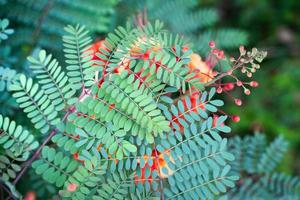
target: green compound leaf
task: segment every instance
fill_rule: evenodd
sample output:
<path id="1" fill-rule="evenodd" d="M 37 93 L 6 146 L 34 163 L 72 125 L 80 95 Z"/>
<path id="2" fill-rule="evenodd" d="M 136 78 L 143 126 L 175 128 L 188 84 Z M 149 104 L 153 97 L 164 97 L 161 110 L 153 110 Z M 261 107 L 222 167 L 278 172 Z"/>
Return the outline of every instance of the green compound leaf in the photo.
<path id="1" fill-rule="evenodd" d="M 25 113 L 27 113 L 27 117 L 31 119 L 31 122 L 35 125 L 34 127 L 40 130 L 43 134 L 47 133 L 52 125 L 56 125 L 59 123 L 59 119 L 57 117 L 57 112 L 54 105 L 49 97 L 45 93 L 45 91 L 40 88 L 38 84 L 34 84 L 32 79 L 30 78 L 27 79 L 25 75 L 21 74 L 17 83 L 17 81 L 11 85 L 10 85 L 9 89 L 13 92 L 13 96 L 16 100 L 20 107 L 23 108 Z"/>
<path id="2" fill-rule="evenodd" d="M 62 67 L 58 63 L 56 59 L 52 59 L 52 54 L 47 55 L 45 50 L 40 50 L 38 58 L 31 57 L 27 57 L 30 63 L 30 67 L 36 75 L 36 78 L 40 80 L 38 81 L 42 88 L 49 97 L 54 105 L 56 110 L 59 111 L 63 109 L 67 106 L 69 99 L 75 94 L 75 90 L 72 89 L 67 75 L 62 71 Z"/>

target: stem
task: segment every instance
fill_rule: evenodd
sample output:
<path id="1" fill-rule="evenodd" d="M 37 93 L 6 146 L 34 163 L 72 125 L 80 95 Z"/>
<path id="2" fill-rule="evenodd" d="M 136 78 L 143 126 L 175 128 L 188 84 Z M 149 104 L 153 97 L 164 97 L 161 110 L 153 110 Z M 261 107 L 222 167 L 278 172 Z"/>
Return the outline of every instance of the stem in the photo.
<path id="1" fill-rule="evenodd" d="M 13 185 L 16 185 L 20 179 L 24 174 L 35 159 L 39 156 L 42 149 L 50 140 L 57 132 L 58 130 L 55 128 L 54 128 L 47 137 L 44 141 L 35 152 L 31 158 L 26 162 L 23 168 L 17 176 L 13 182 Z M 70 114 L 70 113 L 74 111 L 75 106 L 71 106 L 68 110 L 67 112 L 62 119 L 62 121 L 65 121 L 66 119 Z M 87 92 L 83 87 L 83 89 L 80 96 L 78 100 L 79 102 L 87 93 L 88 95 L 88 90 Z"/>
<path id="2" fill-rule="evenodd" d="M 53 129 L 45 140 L 42 144 L 35 152 L 31 158 L 26 162 L 23 168 L 13 182 L 13 185 L 16 185 L 19 180 L 27 170 L 28 168 L 31 164 L 39 155 L 43 147 L 49 142 L 53 135 L 54 137 L 55 133 L 56 135 L 57 129 Z"/>
<path id="3" fill-rule="evenodd" d="M 12 198 L 10 199 L 16 200 L 15 196 L 12 194 L 10 190 L 6 188 L 6 186 L 1 183 L 0 182 L 0 187 L 6 192 L 7 192 L 9 196 L 8 195 L 7 199 Z"/>
<path id="4" fill-rule="evenodd" d="M 205 84 L 204 86 L 210 86 L 210 85 L 215 83 L 217 81 L 228 75 L 229 70 L 230 71 L 233 71 L 237 69 L 243 65 L 245 63 L 240 63 L 240 61 L 242 57 L 240 55 L 239 57 L 235 62 L 234 66 L 230 69 L 227 71 L 223 73 L 222 74 L 211 81 Z"/>

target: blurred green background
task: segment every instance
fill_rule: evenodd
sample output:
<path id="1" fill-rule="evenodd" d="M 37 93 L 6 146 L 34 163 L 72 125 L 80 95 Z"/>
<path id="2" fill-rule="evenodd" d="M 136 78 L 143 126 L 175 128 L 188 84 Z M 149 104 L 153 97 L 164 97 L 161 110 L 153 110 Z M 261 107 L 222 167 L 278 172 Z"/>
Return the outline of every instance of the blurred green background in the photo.
<path id="1" fill-rule="evenodd" d="M 246 98 L 238 90 L 234 95 L 243 99 L 243 107 L 236 107 L 233 102 L 228 101 L 224 110 L 231 114 L 238 114 L 241 118 L 241 122 L 232 125 L 234 134 L 252 134 L 256 131 L 264 132 L 269 139 L 273 139 L 276 135 L 281 134 L 291 142 L 290 152 L 281 167 L 286 172 L 300 174 L 300 160 L 296 159 L 300 153 L 300 32 L 300 1 L 294 0 L 189 0 L 149 0 L 145 1 L 133 0 L 122 1 L 110 0 L 0 0 L 0 18 L 7 18 L 11 21 L 10 26 L 16 32 L 0 45 L 0 65 L 11 69 L 31 75 L 27 67 L 26 57 L 31 54 L 35 54 L 37 49 L 43 48 L 61 58 L 61 64 L 63 65 L 61 49 L 61 37 L 63 33 L 63 27 L 68 24 L 75 24 L 80 23 L 86 25 L 91 32 L 95 40 L 103 39 L 105 35 L 119 25 L 125 25 L 127 21 L 133 21 L 138 14 L 142 14 L 149 21 L 159 18 L 165 22 L 167 28 L 174 32 L 178 32 L 189 38 L 195 50 L 205 55 L 210 40 L 215 40 L 219 48 L 225 49 L 228 54 L 237 54 L 239 45 L 243 44 L 249 48 L 256 47 L 268 51 L 268 57 L 263 63 L 261 69 L 254 75 L 254 79 L 260 83 L 259 87 L 253 90 L 251 95 Z M 15 120 L 30 128 L 28 121 L 24 121 L 21 113 L 7 91 L 3 90 L 0 97 L 0 112 L 9 116 L 14 116 Z"/>
<path id="2" fill-rule="evenodd" d="M 297 159 L 300 152 L 300 53 L 300 1 L 288 0 L 281 0 L 277 1 L 267 0 L 227 0 L 218 2 L 208 1 L 207 4 L 212 5 L 216 5 L 221 15 L 222 22 L 229 26 L 238 27 L 244 30 L 249 34 L 248 45 L 250 47 L 255 46 L 259 48 L 265 48 L 268 52 L 268 56 L 261 69 L 254 77 L 261 85 L 253 91 L 252 95 L 244 100 L 245 104 L 241 109 L 230 105 L 230 110 L 241 116 L 241 122 L 233 125 L 234 132 L 242 134 L 248 134 L 254 131 L 263 131 L 270 139 L 281 133 L 290 143 L 290 151 L 287 156 L 281 167 L 288 172 L 300 173 L 300 160 Z"/>

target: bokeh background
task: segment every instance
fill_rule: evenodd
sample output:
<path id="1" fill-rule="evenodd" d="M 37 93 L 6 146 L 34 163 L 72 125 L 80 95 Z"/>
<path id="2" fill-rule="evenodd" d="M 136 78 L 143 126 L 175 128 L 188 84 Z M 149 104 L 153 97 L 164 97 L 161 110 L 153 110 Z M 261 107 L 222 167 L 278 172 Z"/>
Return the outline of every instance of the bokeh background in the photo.
<path id="1" fill-rule="evenodd" d="M 238 47 L 242 44 L 249 48 L 256 47 L 268 51 L 268 56 L 258 73 L 255 73 L 254 78 L 260 85 L 246 99 L 241 91 L 235 91 L 235 95 L 243 100 L 243 107 L 238 107 L 229 99 L 224 109 L 229 113 L 240 115 L 241 121 L 232 125 L 234 134 L 244 135 L 259 132 L 265 133 L 270 140 L 281 133 L 290 143 L 290 150 L 281 166 L 282 170 L 288 173 L 300 175 L 300 108 L 300 1 L 294 0 L 169 0 L 129 0 L 125 1 L 109 0 L 0 0 L 0 18 L 9 18 L 11 27 L 16 31 L 11 37 L 0 45 L 0 66 L 8 67 L 17 71 L 31 74 L 27 67 L 26 56 L 36 53 L 39 48 L 44 48 L 62 60 L 61 45 L 61 37 L 63 33 L 63 27 L 68 24 L 84 24 L 92 33 L 95 41 L 103 39 L 105 35 L 119 25 L 126 25 L 127 20 L 138 24 L 137 16 L 142 16 L 143 20 L 151 21 L 158 19 L 162 20 L 171 31 L 180 33 L 189 38 L 194 49 L 205 57 L 209 40 L 215 40 L 218 47 L 225 49 L 228 55 L 234 55 L 238 53 Z M 30 124 L 22 118 L 22 112 L 18 110 L 16 104 L 8 92 L 2 89 L 0 97 L 0 112 L 9 116 L 14 116 L 15 120 L 30 128 Z"/>

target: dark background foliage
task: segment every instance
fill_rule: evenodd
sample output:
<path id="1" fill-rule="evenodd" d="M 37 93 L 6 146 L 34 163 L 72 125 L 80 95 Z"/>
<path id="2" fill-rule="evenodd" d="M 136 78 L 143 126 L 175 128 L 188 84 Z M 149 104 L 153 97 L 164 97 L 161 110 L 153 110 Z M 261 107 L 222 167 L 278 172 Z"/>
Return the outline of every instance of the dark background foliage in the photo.
<path id="1" fill-rule="evenodd" d="M 216 5 L 219 9 L 223 23 L 229 26 L 238 27 L 247 31 L 249 35 L 248 46 L 255 46 L 267 49 L 268 53 L 268 57 L 264 63 L 260 72 L 255 74 L 255 78 L 260 84 L 250 97 L 245 99 L 244 106 L 240 109 L 233 106 L 229 108 L 241 116 L 241 122 L 234 125 L 234 132 L 242 134 L 248 134 L 256 130 L 265 132 L 269 138 L 275 137 L 276 135 L 281 134 L 291 142 L 291 151 L 282 166 L 287 171 L 299 173 L 299 160 L 295 159 L 299 153 L 300 149 L 300 138 L 299 134 L 300 122 L 300 77 L 300 15 L 299 11 L 300 7 L 300 2 L 291 0 L 287 1 L 255 0 L 228 0 L 215 2 L 206 2 L 210 5 Z"/>

